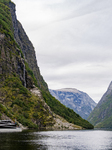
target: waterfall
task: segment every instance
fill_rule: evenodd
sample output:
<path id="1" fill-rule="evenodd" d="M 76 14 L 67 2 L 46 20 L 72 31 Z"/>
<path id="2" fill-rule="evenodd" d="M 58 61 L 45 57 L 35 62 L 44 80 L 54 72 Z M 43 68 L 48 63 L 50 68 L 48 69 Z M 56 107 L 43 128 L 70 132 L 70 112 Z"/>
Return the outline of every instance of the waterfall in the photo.
<path id="1" fill-rule="evenodd" d="M 24 87 L 26 87 L 26 83 L 25 72 L 25 63 L 23 61 L 23 77 L 24 83 Z"/>

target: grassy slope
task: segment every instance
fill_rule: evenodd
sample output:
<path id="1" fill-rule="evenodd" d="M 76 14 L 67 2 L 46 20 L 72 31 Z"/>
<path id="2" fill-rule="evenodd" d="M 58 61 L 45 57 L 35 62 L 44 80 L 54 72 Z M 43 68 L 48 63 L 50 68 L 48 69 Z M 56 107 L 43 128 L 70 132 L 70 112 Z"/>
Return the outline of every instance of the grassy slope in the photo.
<path id="1" fill-rule="evenodd" d="M 95 127 L 100 128 L 112 128 L 112 96 L 110 95 L 109 94 L 106 98 L 106 99 L 102 104 L 100 107 L 96 107 L 92 113 L 90 115 L 88 119 Z"/>
<path id="2" fill-rule="evenodd" d="M 46 102 L 50 107 L 52 111 L 64 118 L 69 122 L 83 127 L 83 128 L 87 128 L 90 129 L 94 128 L 93 125 L 92 125 L 87 121 L 83 119 L 71 109 L 69 108 L 68 108 L 62 104 L 52 96 L 49 92 L 44 92 L 43 90 L 42 94 L 44 98 L 44 99 Z"/>
<path id="3" fill-rule="evenodd" d="M 10 118 L 15 119 L 15 118 L 24 125 L 29 127 L 32 128 L 37 128 L 38 126 L 32 122 L 35 122 L 33 121 L 40 122 L 43 127 L 51 123 L 52 125 L 53 118 L 52 120 L 52 116 L 49 115 L 49 111 L 44 109 L 44 102 L 40 100 L 37 96 L 34 95 L 23 86 L 19 78 L 18 77 L 10 76 L 7 79 L 1 83 L 2 85 L 2 87 L 0 89 L 0 93 L 1 97 L 0 97 L 3 101 L 2 103 L 3 105 L 0 104 L 0 112 L 3 113 L 4 113 L 10 117 Z"/>
<path id="4" fill-rule="evenodd" d="M 21 81 L 20 80 L 18 75 L 14 71 L 9 73 L 7 71 L 7 66 L 5 66 L 4 71 L 5 69 L 4 74 L 0 74 L 0 118 L 2 115 L 2 113 L 4 113 L 8 116 L 13 119 L 16 119 L 24 125 L 29 127 L 32 128 L 37 128 L 38 126 L 37 124 L 40 124 L 40 126 L 44 127 L 49 124 L 50 125 L 54 124 L 53 123 L 53 119 L 52 117 L 47 110 L 44 109 L 44 102 L 41 101 L 38 97 L 34 95 L 23 86 Z M 16 49 L 17 46 L 19 48 L 17 44 L 14 39 L 13 32 L 11 16 L 9 6 L 8 8 L 8 2 L 10 1 L 3 1 L 6 5 L 5 5 L 2 3 L 0 3 L 0 33 L 5 34 L 4 44 L 3 46 L 0 42 L 0 64 L 4 63 L 4 65 L 7 61 L 7 59 L 9 63 L 8 64 L 12 65 L 12 60 L 14 60 L 18 57 L 21 57 L 17 54 Z M 35 78 L 28 66 L 26 62 L 26 68 L 29 74 L 32 78 L 33 79 L 35 84 L 36 84 Z M 4 49 L 5 53 L 5 55 L 3 59 L 1 56 L 1 49 Z M 8 58 L 9 54 L 10 52 L 10 58 Z M 35 122 L 37 123 L 35 125 L 34 121 Z"/>
<path id="5" fill-rule="evenodd" d="M 1 109 L 0 110 L 2 114 L 3 112 L 12 118 L 17 118 L 21 123 L 30 127 L 37 127 L 32 121 L 36 120 L 42 122 L 40 123 L 44 126 L 49 123 L 47 122 L 52 122 L 52 117 L 49 117 L 47 110 L 45 110 L 43 106 L 44 105 L 43 103 L 39 101 L 38 97 L 36 97 L 29 92 L 22 84 L 18 76 L 13 74 L 12 76 L 8 75 L 6 75 L 6 80 L 2 82 L 0 87 L 1 95 L 1 99 L 5 101 L 1 102 L 5 105 L 4 106 L 0 104 Z M 93 127 L 90 123 L 83 119 L 71 109 L 67 108 L 63 105 L 57 100 L 51 96 L 49 92 L 43 91 L 42 90 L 43 97 L 47 103 L 55 113 L 63 117 L 68 121 L 75 124 L 82 126 L 84 128 L 93 128 Z M 14 40 L 12 27 L 11 16 L 10 12 L 8 7 L 2 3 L 0 3 L 0 10 L 1 14 L 0 19 L 0 32 L 5 34 L 7 42 L 7 45 L 10 45 L 10 48 L 13 48 L 14 45 L 18 46 Z M 31 70 L 30 71 L 27 64 L 26 67 L 29 73 L 32 77 L 36 86 L 36 82 Z M 6 0 L 4 1 L 0 0 L 0 2 L 3 2 L 8 5 L 8 2 L 10 1 Z"/>

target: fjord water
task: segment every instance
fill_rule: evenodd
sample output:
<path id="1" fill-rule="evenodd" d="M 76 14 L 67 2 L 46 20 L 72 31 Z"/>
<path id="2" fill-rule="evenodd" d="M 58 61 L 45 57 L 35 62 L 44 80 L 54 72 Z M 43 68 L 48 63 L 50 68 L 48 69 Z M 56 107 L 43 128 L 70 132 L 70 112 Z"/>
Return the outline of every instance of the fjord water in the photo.
<path id="1" fill-rule="evenodd" d="M 27 131 L 19 133 L 0 133 L 0 150 L 112 150 L 112 131 L 102 130 L 82 130 L 78 131 L 53 131 L 31 132 Z"/>

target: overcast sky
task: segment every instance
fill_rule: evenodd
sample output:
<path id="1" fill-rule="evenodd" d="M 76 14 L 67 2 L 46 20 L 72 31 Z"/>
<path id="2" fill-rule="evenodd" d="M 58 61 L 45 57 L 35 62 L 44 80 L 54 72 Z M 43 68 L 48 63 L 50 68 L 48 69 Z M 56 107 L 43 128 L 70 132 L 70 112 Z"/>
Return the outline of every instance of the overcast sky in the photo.
<path id="1" fill-rule="evenodd" d="M 16 12 L 18 20 L 21 22 L 26 32 L 33 44 L 35 48 L 38 64 L 40 68 L 41 73 L 48 85 L 50 89 L 75 88 L 79 90 L 87 93 L 94 101 L 98 102 L 106 91 L 112 79 L 112 0 L 12 0 L 16 5 Z"/>

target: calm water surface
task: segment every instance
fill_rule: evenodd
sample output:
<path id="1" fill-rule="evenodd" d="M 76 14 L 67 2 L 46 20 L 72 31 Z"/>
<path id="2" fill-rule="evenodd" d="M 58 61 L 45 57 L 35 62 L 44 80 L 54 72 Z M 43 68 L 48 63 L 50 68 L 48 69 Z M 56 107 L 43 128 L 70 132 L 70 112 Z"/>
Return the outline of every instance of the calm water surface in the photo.
<path id="1" fill-rule="evenodd" d="M 18 133 L 0 133 L 0 150 L 112 150 L 112 131 L 100 130 L 83 130 L 79 131 L 51 131 L 33 132 L 26 131 Z"/>

